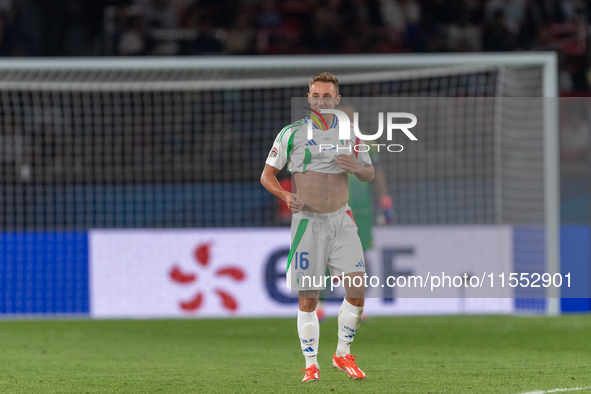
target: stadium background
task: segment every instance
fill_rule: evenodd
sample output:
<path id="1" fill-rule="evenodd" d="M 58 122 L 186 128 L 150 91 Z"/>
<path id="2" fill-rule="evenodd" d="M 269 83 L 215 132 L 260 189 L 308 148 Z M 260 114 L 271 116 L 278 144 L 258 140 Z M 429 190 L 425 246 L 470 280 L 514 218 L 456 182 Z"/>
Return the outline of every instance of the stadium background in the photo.
<path id="1" fill-rule="evenodd" d="M 183 93 L 159 92 L 153 88 L 131 90 L 75 88 L 75 83 L 117 84 L 223 79 L 223 74 L 183 71 L 182 76 L 148 71 L 88 71 L 85 67 L 107 55 L 112 63 L 145 57 L 176 57 L 196 64 L 221 54 L 235 63 L 237 85 L 243 83 L 240 70 L 244 56 L 315 55 L 413 54 L 550 51 L 557 55 L 557 85 L 560 97 L 575 98 L 577 106 L 568 106 L 567 111 L 589 112 L 589 30 L 591 8 L 587 1 L 415 1 L 411 0 L 245 1 L 52 1 L 0 1 L 0 53 L 2 176 L 0 195 L 0 313 L 4 317 L 164 317 L 293 316 L 294 307 L 269 284 L 280 277 L 268 261 L 279 261 L 286 249 L 280 240 L 288 233 L 277 213 L 277 202 L 257 182 L 272 139 L 290 118 L 289 97 L 305 96 L 306 86 L 255 89 L 238 98 L 229 91 L 208 90 L 192 95 L 190 106 L 177 109 Z M 563 272 L 573 268 L 591 280 L 590 144 L 588 128 L 563 127 L 564 116 L 560 118 L 560 256 Z M 436 202 L 426 214 L 412 204 L 413 193 L 404 194 L 404 180 L 390 182 L 397 225 L 376 228 L 383 233 L 407 225 L 435 226 L 498 223 L 486 197 L 493 185 L 479 185 L 482 199 L 465 197 L 471 186 L 440 182 L 446 177 L 422 180 L 425 196 L 443 188 L 446 203 Z M 468 72 L 465 77 L 439 76 L 425 78 L 427 87 L 399 82 L 381 83 L 379 93 L 385 95 L 493 96 L 500 76 L 496 70 Z M 514 302 L 486 306 L 446 301 L 417 308 L 416 303 L 394 313 L 456 314 L 470 312 L 545 313 L 546 303 L 518 297 Z M 543 256 L 533 256 L 527 246 L 544 244 L 542 233 L 526 226 L 543 222 L 543 218 L 501 220 L 515 243 L 514 254 L 543 270 Z M 233 291 L 247 292 L 252 285 L 264 290 L 265 311 L 234 298 Z M 561 300 L 561 312 L 590 312 L 589 297 Z M 238 263 L 240 255 L 257 256 L 263 275 L 253 284 L 250 262 Z M 447 209 L 454 198 L 475 203 L 473 216 Z M 134 263 L 121 268 L 118 261 L 129 249 L 145 251 L 128 259 Z M 343 94 L 363 96 L 364 86 L 350 83 Z M 231 140 L 229 147 L 205 154 L 203 148 Z M 258 72 L 279 79 L 286 75 L 280 70 Z M 394 314 L 389 306 L 375 309 L 377 315 Z M 482 156 L 474 168 L 486 170 L 487 158 Z M 153 108 L 154 113 L 134 112 L 137 106 Z M 291 73 L 290 77 L 308 76 L 310 69 Z M 163 304 L 143 302 L 148 294 Z M 81 61 L 81 69 L 61 66 Z M 283 102 L 278 108 L 270 106 L 268 99 Z M 183 125 L 165 127 L 180 117 Z M 219 245 L 242 245 L 226 251 Z M 115 118 L 131 118 L 128 124 Z M 158 119 L 146 125 L 145 118 Z M 169 288 L 183 288 L 172 294 Z"/>

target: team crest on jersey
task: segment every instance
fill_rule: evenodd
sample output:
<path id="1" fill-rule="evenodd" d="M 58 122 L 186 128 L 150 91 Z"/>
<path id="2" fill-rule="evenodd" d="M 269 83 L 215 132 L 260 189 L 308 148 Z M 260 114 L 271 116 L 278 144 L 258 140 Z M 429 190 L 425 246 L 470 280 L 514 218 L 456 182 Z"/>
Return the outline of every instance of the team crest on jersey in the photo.
<path id="1" fill-rule="evenodd" d="M 274 158 L 277 157 L 278 151 L 276 148 L 273 148 L 270 153 L 269 156 L 270 158 Z"/>

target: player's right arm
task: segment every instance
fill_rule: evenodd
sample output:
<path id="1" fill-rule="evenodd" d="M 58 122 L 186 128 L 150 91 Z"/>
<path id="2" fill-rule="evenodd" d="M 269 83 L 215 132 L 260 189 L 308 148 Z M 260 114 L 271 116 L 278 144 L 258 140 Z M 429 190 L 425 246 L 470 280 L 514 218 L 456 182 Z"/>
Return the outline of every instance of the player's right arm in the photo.
<path id="1" fill-rule="evenodd" d="M 276 176 L 287 163 L 290 152 L 287 150 L 291 149 L 290 139 L 291 133 L 287 127 L 280 132 L 275 141 L 266 161 L 265 167 L 260 179 L 262 185 L 271 193 L 285 202 L 292 213 L 297 213 L 303 208 L 304 202 L 295 194 L 289 192 L 282 188 L 278 181 Z"/>
<path id="2" fill-rule="evenodd" d="M 260 179 L 263 186 L 271 193 L 285 202 L 292 213 L 298 213 L 303 207 L 304 203 L 297 194 L 293 194 L 283 189 L 280 185 L 276 177 L 281 170 L 274 167 L 268 164 L 266 164 Z"/>

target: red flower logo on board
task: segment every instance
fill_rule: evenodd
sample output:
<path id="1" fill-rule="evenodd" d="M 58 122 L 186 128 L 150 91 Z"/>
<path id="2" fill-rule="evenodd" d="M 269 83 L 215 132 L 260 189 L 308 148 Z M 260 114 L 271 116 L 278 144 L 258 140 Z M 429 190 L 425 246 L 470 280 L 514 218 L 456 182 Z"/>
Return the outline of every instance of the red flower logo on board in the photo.
<path id="1" fill-rule="evenodd" d="M 198 274 L 191 272 L 187 273 L 182 271 L 177 263 L 169 270 L 169 276 L 172 281 L 179 285 L 186 286 L 198 282 Z M 195 262 L 202 269 L 213 269 L 210 267 L 211 259 L 211 243 L 199 244 L 193 254 Z M 214 273 L 215 277 L 226 278 L 232 281 L 239 282 L 243 281 L 246 275 L 240 267 L 234 266 L 224 266 L 217 269 Z M 238 307 L 238 303 L 235 297 L 227 291 L 217 287 L 212 291 L 221 302 L 222 307 L 231 313 L 237 311 Z M 183 311 L 190 312 L 197 312 L 204 304 L 206 296 L 203 291 L 198 291 L 191 299 L 179 302 L 179 306 Z"/>

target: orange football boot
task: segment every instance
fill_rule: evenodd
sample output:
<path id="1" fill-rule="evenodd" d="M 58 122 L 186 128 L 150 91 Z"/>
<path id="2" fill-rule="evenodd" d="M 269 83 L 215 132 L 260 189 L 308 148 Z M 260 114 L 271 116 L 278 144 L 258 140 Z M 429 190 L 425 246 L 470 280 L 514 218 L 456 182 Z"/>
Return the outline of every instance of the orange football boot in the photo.
<path id="1" fill-rule="evenodd" d="M 346 372 L 350 378 L 357 379 L 364 379 L 366 376 L 364 372 L 357 366 L 355 360 L 356 356 L 350 355 L 352 354 L 347 354 L 343 357 L 337 357 L 336 354 L 333 357 L 332 363 L 333 367 L 339 370 Z"/>
<path id="2" fill-rule="evenodd" d="M 314 363 L 310 367 L 300 370 L 306 372 L 304 377 L 302 380 L 302 382 L 314 381 L 318 381 L 319 379 L 319 370 Z"/>

